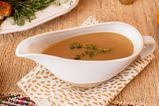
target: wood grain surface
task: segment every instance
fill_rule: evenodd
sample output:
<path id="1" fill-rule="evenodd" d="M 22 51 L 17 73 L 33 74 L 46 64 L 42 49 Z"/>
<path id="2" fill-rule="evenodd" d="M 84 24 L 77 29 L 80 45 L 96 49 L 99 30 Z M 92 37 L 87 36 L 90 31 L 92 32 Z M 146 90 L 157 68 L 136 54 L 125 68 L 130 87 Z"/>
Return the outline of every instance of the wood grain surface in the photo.
<path id="1" fill-rule="evenodd" d="M 120 21 L 128 23 L 134 26 L 144 35 L 149 35 L 153 36 L 159 45 L 159 29 L 156 24 L 156 13 L 159 8 L 159 0 L 137 0 L 131 5 L 123 5 L 117 0 L 80 0 L 79 5 L 73 10 L 67 14 L 63 16 L 57 18 L 33 29 L 27 31 L 10 34 L 1 35 L 0 38 L 0 93 L 6 94 L 7 93 L 24 93 L 17 87 L 16 83 L 32 69 L 35 65 L 35 63 L 29 60 L 23 59 L 24 58 L 19 58 L 15 56 L 15 50 L 18 43 L 27 38 L 41 33 L 73 27 L 78 26 L 89 16 L 94 16 L 102 22 L 113 21 Z M 155 58 L 149 66 L 139 75 L 119 94 L 114 101 L 114 103 L 122 103 L 127 104 L 127 103 L 148 106 L 159 106 L 159 49 L 157 45 L 157 49 L 155 53 Z"/>

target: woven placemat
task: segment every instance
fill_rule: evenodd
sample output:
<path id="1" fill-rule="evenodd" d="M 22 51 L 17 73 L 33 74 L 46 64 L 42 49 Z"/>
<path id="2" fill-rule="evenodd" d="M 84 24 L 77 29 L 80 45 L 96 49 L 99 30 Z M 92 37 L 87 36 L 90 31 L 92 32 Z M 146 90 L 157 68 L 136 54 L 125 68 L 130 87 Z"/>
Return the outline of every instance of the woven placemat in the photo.
<path id="1" fill-rule="evenodd" d="M 56 106 L 105 106 L 111 104 L 111 102 L 131 80 L 137 76 L 150 62 L 153 59 L 154 55 L 152 54 L 143 59 L 138 59 L 135 61 L 124 70 L 118 75 L 115 77 L 107 81 L 103 84 L 93 88 L 85 90 L 84 89 L 76 88 L 65 82 L 59 79 L 43 66 L 42 65 L 38 65 L 28 74 L 18 82 L 18 86 L 33 100 L 38 104 L 42 106 L 51 106 L 49 105 Z M 98 23 L 94 17 L 90 17 L 81 25 L 90 25 Z"/>

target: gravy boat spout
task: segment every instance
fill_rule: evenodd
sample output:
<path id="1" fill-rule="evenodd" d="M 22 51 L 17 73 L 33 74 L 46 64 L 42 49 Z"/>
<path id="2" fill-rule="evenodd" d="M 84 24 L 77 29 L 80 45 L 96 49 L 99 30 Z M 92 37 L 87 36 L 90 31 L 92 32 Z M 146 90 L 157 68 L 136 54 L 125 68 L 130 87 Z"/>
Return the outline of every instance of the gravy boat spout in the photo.
<path id="1" fill-rule="evenodd" d="M 96 25 L 81 27 L 74 28 L 63 30 L 45 33 L 40 35 L 29 38 L 23 41 L 18 45 L 16 50 L 16 54 L 18 57 L 22 57 L 30 59 L 44 66 L 57 77 L 65 81 L 81 87 L 92 87 L 97 85 L 104 81 L 105 81 L 113 77 L 119 73 L 125 68 L 134 60 L 135 60 L 142 50 L 143 48 L 143 39 L 140 33 L 133 27 L 127 24 L 119 22 L 106 22 L 108 23 L 104 23 Z M 84 34 L 92 33 L 96 33 L 94 32 L 112 32 L 121 34 L 131 40 L 134 46 L 134 50 L 132 55 L 131 56 L 119 59 L 103 61 L 78 60 L 68 59 L 60 57 L 42 54 L 42 51 L 50 45 L 59 41 Z"/>

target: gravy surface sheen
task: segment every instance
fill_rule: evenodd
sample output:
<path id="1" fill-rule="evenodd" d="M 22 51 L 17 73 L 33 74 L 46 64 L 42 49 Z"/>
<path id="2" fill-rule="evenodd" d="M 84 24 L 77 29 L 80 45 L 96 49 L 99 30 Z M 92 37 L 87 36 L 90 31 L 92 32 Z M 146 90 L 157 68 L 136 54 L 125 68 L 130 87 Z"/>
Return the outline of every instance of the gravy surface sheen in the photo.
<path id="1" fill-rule="evenodd" d="M 117 33 L 107 32 L 99 32 L 97 33 L 93 33 L 82 35 L 77 36 L 63 40 L 59 42 L 53 44 L 47 47 L 42 53 L 45 54 L 62 57 L 64 58 L 73 59 L 79 54 L 81 54 L 85 52 L 87 50 L 83 48 L 79 49 L 75 49 L 71 50 L 70 47 L 71 44 L 75 42 L 77 42 L 83 45 L 94 45 L 99 48 L 111 48 L 111 52 L 99 53 L 96 55 L 91 57 L 88 55 L 83 56 L 80 60 L 109 60 L 122 58 L 127 57 L 131 55 L 132 55 L 134 47 L 133 46 L 132 42 L 126 37 Z"/>

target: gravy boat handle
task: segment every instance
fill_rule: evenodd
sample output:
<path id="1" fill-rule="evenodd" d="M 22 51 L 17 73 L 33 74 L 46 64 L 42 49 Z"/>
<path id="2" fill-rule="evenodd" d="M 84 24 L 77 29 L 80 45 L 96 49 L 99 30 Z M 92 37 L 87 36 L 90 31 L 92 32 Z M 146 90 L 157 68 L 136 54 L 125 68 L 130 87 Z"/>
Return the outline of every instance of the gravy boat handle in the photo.
<path id="1" fill-rule="evenodd" d="M 144 47 L 140 54 L 140 58 L 143 59 L 149 55 L 150 55 L 154 52 L 156 47 L 156 43 L 153 37 L 151 36 L 143 36 L 144 46 Z"/>

